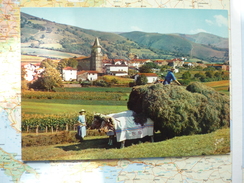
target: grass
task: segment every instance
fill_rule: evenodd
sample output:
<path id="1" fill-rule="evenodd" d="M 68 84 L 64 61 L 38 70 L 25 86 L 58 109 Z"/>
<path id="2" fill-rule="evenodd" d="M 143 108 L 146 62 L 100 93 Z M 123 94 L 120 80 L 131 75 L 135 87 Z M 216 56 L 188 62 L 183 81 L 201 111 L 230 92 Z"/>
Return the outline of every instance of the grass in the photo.
<path id="1" fill-rule="evenodd" d="M 93 112 L 97 112 L 107 114 L 108 112 L 113 113 L 114 113 L 127 110 L 127 104 L 126 106 L 127 101 L 108 101 L 80 100 L 76 100 L 54 99 L 51 100 L 47 99 L 22 99 L 22 112 L 28 114 L 56 114 L 65 113 L 76 112 L 84 108 L 88 111 Z"/>
<path id="2" fill-rule="evenodd" d="M 81 55 L 71 53 L 63 52 L 52 50 L 43 49 L 39 48 L 23 48 L 22 46 L 21 50 L 22 52 L 30 54 L 41 55 L 52 57 L 64 58 L 68 58 L 76 56 L 78 57 Z"/>
<path id="3" fill-rule="evenodd" d="M 176 137 L 172 139 L 161 141 L 159 137 L 160 134 L 156 134 L 155 138 L 156 142 L 152 143 L 146 142 L 139 145 L 137 140 L 129 141 L 126 142 L 126 148 L 122 149 L 119 149 L 120 144 L 118 143 L 110 148 L 107 144 L 108 140 L 108 136 L 87 136 L 82 143 L 72 143 L 33 147 L 26 147 L 22 148 L 22 159 L 31 161 L 35 160 L 72 160 L 111 159 L 134 158 L 159 157 L 167 157 L 190 156 L 204 155 L 225 154 L 230 152 L 230 144 L 229 129 L 222 129 L 209 134 L 186 136 Z M 105 114 L 118 112 L 127 110 L 127 100 L 118 101 L 81 100 L 43 99 L 22 99 L 22 112 L 34 114 L 50 114 L 71 113 L 76 112 L 83 108 L 91 112 L 99 112 Z M 127 98 L 132 88 L 112 88 L 90 87 L 82 88 L 65 88 L 64 90 L 69 92 L 84 91 L 103 92 L 108 95 L 111 92 L 123 92 Z M 218 81 L 220 82 L 203 83 L 217 89 L 224 87 L 229 86 L 229 81 Z"/>
<path id="4" fill-rule="evenodd" d="M 106 75 L 102 77 L 105 81 L 110 82 L 114 79 L 115 79 L 119 82 L 116 84 L 129 84 L 130 82 L 134 82 L 134 79 L 128 78 L 119 77 L 119 76 Z"/>
<path id="5" fill-rule="evenodd" d="M 27 55 L 21 55 L 21 61 L 24 62 L 29 62 L 33 63 L 37 62 L 38 63 L 45 59 L 44 57 L 33 56 Z"/>
<path id="6" fill-rule="evenodd" d="M 74 88 L 56 88 L 54 89 L 58 92 L 83 92 L 81 91 L 90 92 L 108 92 L 123 93 L 127 93 L 129 94 L 131 92 L 132 88 L 126 87 L 78 87 Z"/>
<path id="7" fill-rule="evenodd" d="M 230 86 L 230 81 L 228 80 L 223 80 L 221 81 L 205 82 L 203 82 L 203 84 L 213 88 L 217 91 L 225 94 L 229 95 L 229 93 L 228 89 Z"/>
<path id="8" fill-rule="evenodd" d="M 226 154 L 230 152 L 230 128 L 218 130 L 209 134 L 176 137 L 168 140 L 162 141 L 159 140 L 159 135 L 161 134 L 156 134 L 155 138 L 156 142 L 152 143 L 148 142 L 140 143 L 140 144 L 136 141 L 132 140 L 126 141 L 126 147 L 123 149 L 119 149 L 119 142 L 109 148 L 107 144 L 108 140 L 107 136 L 91 136 L 85 137 L 83 142 L 79 143 L 62 144 L 46 146 L 34 147 L 28 147 L 22 148 L 22 159 L 30 161 L 37 160 L 80 160 L 103 159 L 117 159 L 159 157 L 171 157 L 192 156 L 205 155 Z"/>
<path id="9" fill-rule="evenodd" d="M 81 91 L 88 92 L 104 92 L 104 95 L 109 95 L 109 93 L 124 93 L 122 100 L 118 101 L 98 100 L 82 100 L 60 99 L 26 99 L 22 98 L 22 112 L 29 114 L 56 114 L 74 112 L 78 111 L 83 108 L 91 112 L 97 112 L 106 114 L 109 113 L 114 113 L 127 110 L 127 102 L 131 88 L 127 87 L 80 87 L 78 88 L 56 88 L 56 92 L 83 92 Z"/>

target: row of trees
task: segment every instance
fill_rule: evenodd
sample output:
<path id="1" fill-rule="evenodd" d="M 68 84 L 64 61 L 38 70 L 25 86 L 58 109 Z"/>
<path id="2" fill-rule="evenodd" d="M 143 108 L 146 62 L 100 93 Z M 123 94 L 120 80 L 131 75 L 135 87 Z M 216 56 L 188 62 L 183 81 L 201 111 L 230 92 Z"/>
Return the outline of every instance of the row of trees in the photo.
<path id="1" fill-rule="evenodd" d="M 209 82 L 214 81 L 229 80 L 229 74 L 228 72 L 220 71 L 208 70 L 210 71 L 202 71 L 198 72 L 193 75 L 190 71 L 185 72 L 182 74 L 181 83 L 186 85 L 193 81 Z"/>

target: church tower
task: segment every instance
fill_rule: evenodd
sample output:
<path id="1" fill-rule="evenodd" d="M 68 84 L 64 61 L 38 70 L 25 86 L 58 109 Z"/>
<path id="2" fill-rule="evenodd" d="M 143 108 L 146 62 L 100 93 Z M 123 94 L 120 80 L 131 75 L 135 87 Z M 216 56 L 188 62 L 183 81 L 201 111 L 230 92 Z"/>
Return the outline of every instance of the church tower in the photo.
<path id="1" fill-rule="evenodd" d="M 96 38 L 93 47 L 92 45 L 91 57 L 90 66 L 90 70 L 94 70 L 100 73 L 103 73 L 103 66 L 102 62 L 103 56 L 101 48 L 102 48 L 99 42 L 98 38 Z"/>

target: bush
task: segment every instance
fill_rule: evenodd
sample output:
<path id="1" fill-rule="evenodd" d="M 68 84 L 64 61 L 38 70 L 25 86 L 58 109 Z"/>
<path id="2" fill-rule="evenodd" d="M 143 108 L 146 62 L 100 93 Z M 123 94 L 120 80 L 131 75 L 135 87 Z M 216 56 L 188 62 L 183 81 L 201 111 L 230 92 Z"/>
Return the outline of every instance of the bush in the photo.
<path id="1" fill-rule="evenodd" d="M 141 75 L 139 75 L 136 80 L 136 85 L 143 85 L 147 84 L 148 81 L 146 76 L 143 74 Z"/>
<path id="2" fill-rule="evenodd" d="M 93 84 L 89 81 L 84 81 L 80 82 L 80 83 L 82 87 L 87 87 L 92 85 Z"/>
<path id="3" fill-rule="evenodd" d="M 164 139 L 181 135 L 200 134 L 209 133 L 223 127 L 229 127 L 230 115 L 230 101 L 229 97 L 219 93 L 209 87 L 205 86 L 197 82 L 195 82 L 185 87 L 174 85 L 165 85 L 159 84 L 147 86 L 137 86 L 133 88 L 128 101 L 128 109 L 132 110 L 139 114 L 143 114 L 152 119 L 156 130 L 160 130 Z"/>
<path id="4" fill-rule="evenodd" d="M 111 85 L 111 84 L 103 80 L 97 80 L 96 82 L 95 80 L 93 84 L 96 86 L 105 87 L 110 87 Z"/>
<path id="5" fill-rule="evenodd" d="M 187 85 L 192 81 L 189 79 L 182 79 L 184 80 L 180 80 L 180 83 L 183 85 Z"/>

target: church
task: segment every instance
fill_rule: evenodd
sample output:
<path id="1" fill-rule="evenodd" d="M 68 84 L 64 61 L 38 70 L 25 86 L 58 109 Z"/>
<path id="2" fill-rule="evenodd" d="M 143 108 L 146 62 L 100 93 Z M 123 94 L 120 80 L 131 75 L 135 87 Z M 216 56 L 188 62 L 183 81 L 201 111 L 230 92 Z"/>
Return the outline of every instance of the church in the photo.
<path id="1" fill-rule="evenodd" d="M 99 42 L 99 40 L 100 39 L 96 38 L 93 45 L 91 49 L 91 56 L 89 57 L 77 58 L 78 62 L 77 70 L 80 71 L 84 70 L 95 71 L 100 75 L 104 73 L 103 68 L 103 58 L 102 47 Z"/>

